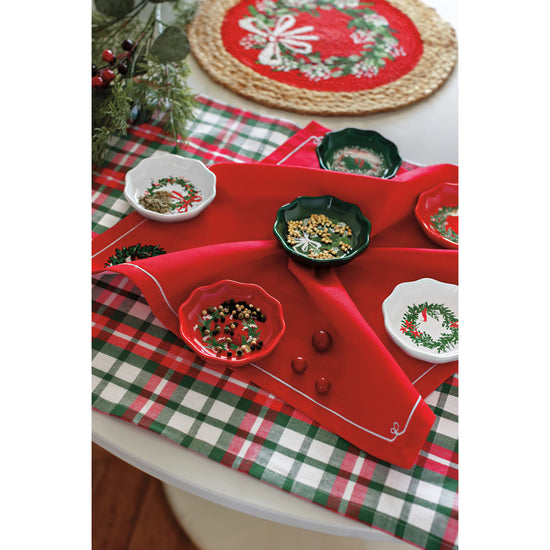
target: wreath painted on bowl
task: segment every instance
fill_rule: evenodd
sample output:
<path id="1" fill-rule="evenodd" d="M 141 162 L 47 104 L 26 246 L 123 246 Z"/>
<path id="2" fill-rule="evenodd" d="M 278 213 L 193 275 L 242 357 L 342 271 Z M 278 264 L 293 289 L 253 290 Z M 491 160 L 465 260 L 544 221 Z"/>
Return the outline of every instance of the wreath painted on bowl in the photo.
<path id="1" fill-rule="evenodd" d="M 167 211 L 176 213 L 187 212 L 190 207 L 193 207 L 193 204 L 202 200 L 201 192 L 188 180 L 182 177 L 169 176 L 153 181 L 150 186 L 146 189 L 144 196 L 140 198 L 140 204 L 143 205 L 142 200 L 146 200 L 149 198 L 154 198 L 161 191 L 170 192 L 170 199 L 166 206 Z"/>
<path id="2" fill-rule="evenodd" d="M 431 216 L 430 220 L 435 230 L 444 238 L 454 243 L 458 244 L 459 236 L 448 223 L 449 216 L 456 216 L 459 210 L 455 207 L 441 207 L 435 215 Z"/>
<path id="3" fill-rule="evenodd" d="M 400 329 L 403 334 L 409 338 L 418 346 L 437 351 L 437 353 L 443 353 L 455 347 L 458 343 L 458 319 L 452 310 L 443 304 L 436 304 L 425 302 L 419 304 L 409 305 L 403 317 Z M 421 327 L 431 319 L 438 322 L 440 330 L 439 336 L 435 337 Z"/>

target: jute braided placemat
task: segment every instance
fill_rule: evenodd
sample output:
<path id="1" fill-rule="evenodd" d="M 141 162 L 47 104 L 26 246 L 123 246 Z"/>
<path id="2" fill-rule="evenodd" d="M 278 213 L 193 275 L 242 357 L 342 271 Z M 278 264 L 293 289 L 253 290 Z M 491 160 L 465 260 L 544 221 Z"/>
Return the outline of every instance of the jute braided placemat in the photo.
<path id="1" fill-rule="evenodd" d="M 373 3 L 355 0 L 203 0 L 188 32 L 193 55 L 212 80 L 240 95 L 264 105 L 301 113 L 324 115 L 360 115 L 397 109 L 414 103 L 434 93 L 452 73 L 457 60 L 457 38 L 452 26 L 441 19 L 435 10 L 416 0 L 377 0 Z M 363 58 L 365 64 L 380 63 L 370 74 L 357 72 L 358 62 L 351 68 L 350 60 L 358 60 L 359 54 L 351 48 L 364 48 L 358 53 L 365 55 L 365 44 L 376 42 L 390 44 L 374 61 Z M 407 52 L 399 43 L 402 38 L 406 44 L 417 42 L 415 51 Z M 320 48 L 326 53 L 327 45 L 336 47 L 337 53 L 327 55 L 314 51 Z M 393 31 L 394 21 L 405 21 L 405 31 Z M 305 79 L 303 67 L 316 70 L 315 79 L 310 73 Z M 395 70 L 407 55 L 410 66 Z M 351 46 L 348 54 L 342 54 L 346 39 Z M 327 17 L 321 30 L 314 28 L 323 17 Z M 295 68 L 301 63 L 302 71 Z M 336 68 L 339 59 L 342 67 Z M 380 11 L 380 16 L 370 10 Z M 376 26 L 371 22 L 377 18 Z"/>

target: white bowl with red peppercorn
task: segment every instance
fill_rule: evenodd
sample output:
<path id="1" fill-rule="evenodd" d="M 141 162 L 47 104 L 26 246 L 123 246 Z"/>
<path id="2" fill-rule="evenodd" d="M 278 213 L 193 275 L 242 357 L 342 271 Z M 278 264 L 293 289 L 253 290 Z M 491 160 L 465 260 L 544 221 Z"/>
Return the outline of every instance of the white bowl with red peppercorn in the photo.
<path id="1" fill-rule="evenodd" d="M 181 304 L 178 311 L 180 335 L 188 346 L 199 356 L 208 362 L 236 367 L 258 361 L 270 354 L 281 338 L 285 330 L 285 325 L 281 304 L 261 287 L 252 283 L 246 283 L 230 280 L 222 280 L 210 285 L 203 286 L 195 289 L 186 301 Z"/>
<path id="2" fill-rule="evenodd" d="M 202 212 L 214 199 L 216 195 L 216 176 L 200 161 L 173 154 L 164 153 L 143 160 L 127 172 L 125 180 L 124 195 L 131 206 L 143 216 L 160 222 L 178 222 L 190 220 Z"/>

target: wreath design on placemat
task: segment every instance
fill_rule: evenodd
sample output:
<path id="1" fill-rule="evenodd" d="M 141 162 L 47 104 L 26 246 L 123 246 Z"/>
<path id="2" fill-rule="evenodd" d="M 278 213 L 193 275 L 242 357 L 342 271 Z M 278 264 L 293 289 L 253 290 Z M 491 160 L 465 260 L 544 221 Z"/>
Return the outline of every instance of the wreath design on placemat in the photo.
<path id="1" fill-rule="evenodd" d="M 353 75 L 358 78 L 365 77 L 372 78 L 385 66 L 387 61 L 406 54 L 384 16 L 380 15 L 367 4 L 362 4 L 357 0 L 283 0 L 277 1 L 264 0 L 248 6 L 249 16 L 239 20 L 239 26 L 250 33 L 239 41 L 245 49 L 259 49 L 258 63 L 271 66 L 274 70 L 287 72 L 297 70 L 311 80 L 316 81 Z M 297 27 L 295 13 L 305 12 L 316 15 L 322 10 L 333 10 L 349 16 L 350 37 L 354 43 L 362 45 L 361 53 L 348 56 L 332 56 L 322 59 L 319 51 L 313 51 L 312 43 L 319 40 L 312 25 Z"/>
<path id="2" fill-rule="evenodd" d="M 325 115 L 366 114 L 400 108 L 420 100 L 435 92 L 450 75 L 456 62 L 458 49 L 454 29 L 439 17 L 436 11 L 417 0 L 210 0 L 201 4 L 188 30 L 192 52 L 199 63 L 214 81 L 247 98 L 272 107 L 303 113 Z"/>
<path id="3" fill-rule="evenodd" d="M 103 267 L 109 267 L 140 259 L 166 254 L 166 251 L 161 247 L 157 245 L 142 245 L 139 243 L 127 247 L 125 246 L 121 249 L 115 249 L 115 254 L 111 255 L 105 263 Z"/>
<path id="4" fill-rule="evenodd" d="M 435 304 L 424 302 L 420 304 L 409 305 L 403 317 L 400 329 L 402 333 L 411 339 L 417 346 L 426 348 L 437 351 L 439 353 L 444 353 L 458 344 L 458 320 L 453 311 L 443 304 Z M 423 324 L 427 323 L 429 319 L 435 320 L 439 326 L 435 328 L 441 333 L 436 337 L 422 328 Z"/>

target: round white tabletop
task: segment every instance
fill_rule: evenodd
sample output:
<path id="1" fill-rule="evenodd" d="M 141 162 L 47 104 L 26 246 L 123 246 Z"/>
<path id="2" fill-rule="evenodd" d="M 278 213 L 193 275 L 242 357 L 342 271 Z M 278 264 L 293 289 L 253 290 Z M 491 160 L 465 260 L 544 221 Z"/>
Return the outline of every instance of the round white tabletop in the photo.
<path id="1" fill-rule="evenodd" d="M 92 440 L 116 456 L 176 489 L 237 511 L 285 525 L 332 535 L 374 541 L 396 541 L 389 535 L 305 501 L 240 472 L 233 470 L 144 429 L 121 420 L 92 410 Z M 458 164 L 458 72 L 456 68 L 442 87 L 431 96 L 413 105 L 396 111 L 360 117 L 320 117 L 297 114 L 265 107 L 245 99 L 213 83 L 194 60 L 190 58 L 191 73 L 187 83 L 193 90 L 229 104 L 255 112 L 291 120 L 303 127 L 313 120 L 333 130 L 349 126 L 376 130 L 397 144 L 404 159 L 423 165 L 446 163 Z M 458 34 L 458 0 L 428 0 L 424 2 L 435 8 L 442 18 L 452 24 Z M 169 501 L 175 494 L 168 492 Z"/>
<path id="2" fill-rule="evenodd" d="M 243 473 L 231 469 L 145 429 L 96 411 L 92 411 L 93 441 L 124 461 L 171 486 L 211 502 L 228 507 L 236 511 L 283 524 L 328 534 L 368 540 L 392 541 L 396 539 L 379 531 L 282 491 Z"/>

